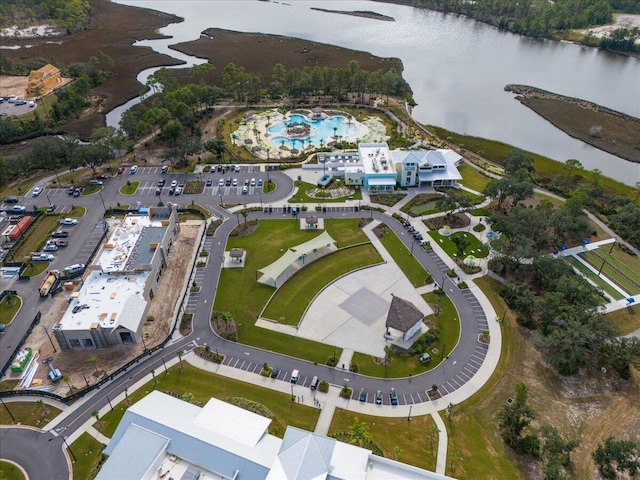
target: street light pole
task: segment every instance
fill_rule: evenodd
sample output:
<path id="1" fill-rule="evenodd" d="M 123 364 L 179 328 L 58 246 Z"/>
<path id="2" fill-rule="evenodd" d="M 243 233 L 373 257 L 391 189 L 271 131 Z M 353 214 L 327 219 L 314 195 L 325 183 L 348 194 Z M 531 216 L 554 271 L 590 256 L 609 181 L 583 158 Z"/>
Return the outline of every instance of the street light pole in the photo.
<path id="1" fill-rule="evenodd" d="M 295 401 L 294 390 L 294 386 L 295 385 L 291 384 L 291 399 L 293 403 Z"/>
<path id="2" fill-rule="evenodd" d="M 0 397 L 0 402 L 5 408 L 9 414 L 11 418 L 14 423 L 17 423 L 15 418 L 12 413 L 9 409 L 4 401 Z"/>
<path id="3" fill-rule="evenodd" d="M 69 451 L 72 457 L 74 464 L 77 460 L 77 459 L 70 446 L 67 442 L 66 439 L 68 437 L 63 436 L 63 441 L 65 445 Z"/>
<path id="4" fill-rule="evenodd" d="M 98 191 L 99 195 L 99 196 L 101 200 L 105 213 L 107 212 L 106 206 L 103 199 L 101 192 L 100 190 L 99 193 Z"/>
<path id="5" fill-rule="evenodd" d="M 411 415 L 412 409 L 412 405 L 410 405 L 410 408 L 409 413 L 407 419 L 407 421 L 411 421 Z"/>
<path id="6" fill-rule="evenodd" d="M 52 346 L 54 353 L 58 352 L 52 340 L 46 327 L 47 326 L 41 325 L 43 328 Z"/>

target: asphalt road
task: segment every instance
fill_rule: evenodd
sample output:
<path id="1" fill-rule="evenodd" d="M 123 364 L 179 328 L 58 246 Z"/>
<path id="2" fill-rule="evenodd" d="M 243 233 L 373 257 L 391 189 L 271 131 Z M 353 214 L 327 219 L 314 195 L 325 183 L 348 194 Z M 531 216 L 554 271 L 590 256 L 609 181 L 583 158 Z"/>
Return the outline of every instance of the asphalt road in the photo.
<path id="1" fill-rule="evenodd" d="M 185 204 L 193 201 L 215 211 L 228 219 L 217 230 L 214 237 L 205 237 L 205 248 L 210 254 L 201 290 L 190 304 L 194 314 L 192 334 L 167 345 L 81 400 L 82 404 L 65 419 L 64 425 L 54 430 L 56 435 L 69 435 L 90 418 L 93 410 L 101 408 L 126 388 L 153 369 L 163 371 L 163 359 L 174 358 L 178 350 L 189 350 L 195 343 L 208 345 L 225 356 L 225 365 L 256 372 L 264 362 L 280 368 L 279 380 L 289 381 L 292 369 L 300 370 L 299 386 L 306 387 L 315 375 L 337 385 L 350 384 L 356 398 L 361 387 L 367 391 L 367 402 L 373 402 L 376 389 L 385 392 L 383 404 L 389 404 L 388 390 L 395 387 L 400 405 L 429 401 L 425 393 L 435 383 L 444 395 L 456 390 L 469 380 L 482 364 L 486 354 L 486 346 L 477 341 L 478 334 L 487 329 L 487 321 L 478 301 L 470 291 L 458 289 L 445 273 L 449 269 L 435 253 L 413 248 L 414 255 L 443 287 L 457 309 L 461 322 L 461 334 L 458 345 L 438 367 L 419 375 L 398 379 L 381 379 L 355 374 L 341 368 L 333 368 L 221 339 L 210 329 L 209 320 L 221 269 L 221 260 L 228 235 L 237 223 L 232 214 L 219 208 L 221 195 L 225 203 L 262 203 L 275 206 L 273 213 L 253 212 L 249 218 L 291 218 L 291 214 L 282 211 L 283 200 L 292 190 L 292 180 L 280 172 L 270 172 L 270 176 L 278 183 L 279 189 L 267 195 L 229 193 L 213 188 L 202 195 L 183 195 L 162 200 Z M 46 190 L 37 198 L 26 197 L 19 203 L 29 207 L 33 204 L 46 206 L 49 200 L 60 208 L 72 204 L 80 204 L 88 208 L 87 215 L 74 227 L 73 240 L 85 238 L 102 220 L 103 202 L 107 207 L 139 201 L 143 207 L 158 203 L 154 185 L 162 176 L 171 181 L 172 174 L 162 175 L 152 167 L 144 167 L 134 175 L 124 174 L 108 180 L 100 194 L 75 198 L 68 196 L 65 189 Z M 51 464 L 49 473 L 62 476 L 67 470 L 55 462 L 59 451 L 56 442 L 41 441 L 23 442 L 20 451 L 5 446 L 26 437 L 21 429 L 3 429 L 2 456 L 13 460 L 28 468 L 38 468 L 34 459 L 43 454 Z M 38 310 L 46 310 L 51 300 L 40 300 L 36 290 L 38 279 L 30 282 L 16 282 L 12 285 L 25 300 L 25 305 L 18 318 L 2 335 L 0 359 L 4 362 L 16 343 L 26 330 L 26 326 Z M 413 239 L 395 219 L 379 212 L 355 211 L 349 207 L 328 206 L 326 213 L 314 212 L 317 216 L 328 218 L 371 216 L 387 224 L 410 249 Z M 72 263 L 79 250 L 88 246 L 69 243 L 69 247 L 58 255 L 52 266 L 56 268 Z M 128 180 L 140 181 L 143 189 L 135 197 L 123 197 L 117 190 Z M 251 178 L 266 178 L 266 174 L 246 171 L 236 175 L 238 179 Z M 203 174 L 216 179 L 231 174 L 225 174 Z M 192 174 L 181 176 L 186 179 L 198 177 Z M 47 478 L 37 474 L 30 478 Z"/>

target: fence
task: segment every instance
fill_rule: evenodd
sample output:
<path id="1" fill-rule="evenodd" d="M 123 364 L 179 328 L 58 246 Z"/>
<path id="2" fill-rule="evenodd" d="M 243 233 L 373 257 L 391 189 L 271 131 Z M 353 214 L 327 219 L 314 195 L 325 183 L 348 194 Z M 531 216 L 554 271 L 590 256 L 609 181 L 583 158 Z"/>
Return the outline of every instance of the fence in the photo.
<path id="1" fill-rule="evenodd" d="M 185 308 L 189 291 L 188 283 L 185 289 L 178 309 L 178 313 L 174 319 L 172 327 L 167 337 L 159 344 L 145 351 L 113 372 L 108 376 L 102 379 L 95 384 L 84 388 L 66 397 L 61 396 L 50 392 L 35 390 L 18 390 L 4 391 L 0 392 L 0 398 L 6 398 L 20 396 L 32 396 L 52 398 L 68 405 L 81 398 L 92 391 L 98 389 L 105 384 L 139 363 L 141 359 L 152 355 L 159 350 L 163 350 L 167 343 L 172 340 L 176 329 L 179 324 L 179 320 Z M 0 374 L 0 378 L 2 378 L 21 347 L 22 347 L 33 328 L 39 321 L 42 314 L 38 311 L 31 325 L 14 351 L 9 361 L 3 368 Z M 196 255 L 189 274 L 190 279 L 193 277 L 198 256 Z M 204 228 L 198 243 L 201 245 L 206 234 L 206 228 Z M 186 208 L 186 211 L 203 214 L 199 210 Z"/>

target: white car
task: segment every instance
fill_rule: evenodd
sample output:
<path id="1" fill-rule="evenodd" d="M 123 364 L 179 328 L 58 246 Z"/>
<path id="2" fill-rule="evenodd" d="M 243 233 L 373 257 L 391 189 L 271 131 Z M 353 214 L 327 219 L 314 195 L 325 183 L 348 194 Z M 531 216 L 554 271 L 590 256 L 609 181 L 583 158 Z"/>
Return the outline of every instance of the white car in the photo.
<path id="1" fill-rule="evenodd" d="M 32 261 L 51 261 L 55 258 L 54 257 L 53 255 L 49 253 L 35 252 L 36 253 L 32 253 L 31 258 Z"/>
<path id="2" fill-rule="evenodd" d="M 220 179 L 218 183 L 219 188 L 220 187 L 223 187 L 225 184 L 224 179 Z"/>
<path id="3" fill-rule="evenodd" d="M 43 189 L 43 187 L 39 186 L 38 186 L 34 188 L 32 192 L 32 196 L 35 197 L 39 196 Z"/>
<path id="4" fill-rule="evenodd" d="M 77 219 L 71 218 L 66 218 L 60 221 L 60 225 L 69 226 L 73 226 L 77 225 L 78 221 Z"/>
<path id="5" fill-rule="evenodd" d="M 170 185 L 170 186 L 175 188 L 176 187 L 178 183 L 177 180 L 173 180 Z"/>

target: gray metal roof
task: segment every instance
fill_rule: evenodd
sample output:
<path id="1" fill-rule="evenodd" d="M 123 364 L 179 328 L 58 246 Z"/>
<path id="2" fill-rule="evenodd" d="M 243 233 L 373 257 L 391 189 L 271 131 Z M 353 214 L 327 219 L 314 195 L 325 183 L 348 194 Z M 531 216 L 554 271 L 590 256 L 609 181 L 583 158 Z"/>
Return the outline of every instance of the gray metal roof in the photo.
<path id="1" fill-rule="evenodd" d="M 292 427 L 288 427 L 279 452 L 278 458 L 287 480 L 311 480 L 319 477 L 324 478 L 328 474 L 331 460 L 336 440 Z"/>
<path id="2" fill-rule="evenodd" d="M 167 230 L 167 227 L 145 227 L 141 233 L 135 248 L 135 257 L 131 263 L 130 267 L 134 269 L 142 265 L 149 265 L 156 250 L 150 246 L 153 243 L 161 243 Z"/>
<path id="3" fill-rule="evenodd" d="M 134 424 L 130 424 L 111 452 L 108 459 L 96 477 L 96 480 L 133 479 L 143 478 L 145 474 L 161 454 L 163 454 L 170 440 L 165 437 Z"/>

